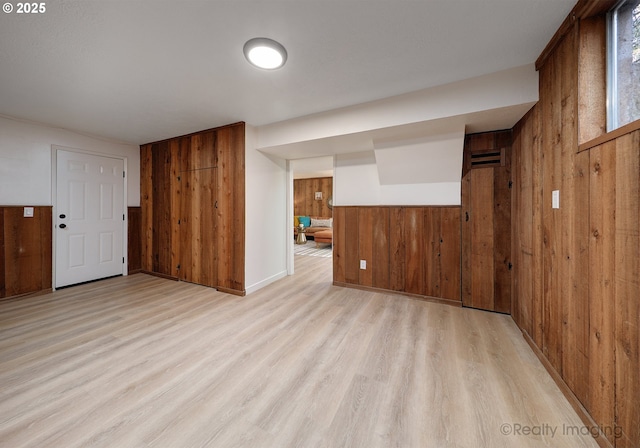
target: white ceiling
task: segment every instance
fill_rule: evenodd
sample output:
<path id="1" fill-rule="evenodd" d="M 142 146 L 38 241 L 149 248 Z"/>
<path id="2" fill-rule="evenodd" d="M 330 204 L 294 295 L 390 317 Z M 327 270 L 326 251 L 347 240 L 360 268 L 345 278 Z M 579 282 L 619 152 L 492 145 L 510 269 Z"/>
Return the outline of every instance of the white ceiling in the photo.
<path id="1" fill-rule="evenodd" d="M 239 121 L 258 126 L 379 99 L 532 63 L 572 8 L 576 0 L 248 0 L 149 0 L 127 1 L 103 0 L 48 0 L 45 14 L 1 14 L 0 19 L 0 114 L 61 127 L 111 139 L 139 144 Z M 289 50 L 286 67 L 270 73 L 253 68 L 244 59 L 241 46 L 252 37 L 271 37 Z"/>

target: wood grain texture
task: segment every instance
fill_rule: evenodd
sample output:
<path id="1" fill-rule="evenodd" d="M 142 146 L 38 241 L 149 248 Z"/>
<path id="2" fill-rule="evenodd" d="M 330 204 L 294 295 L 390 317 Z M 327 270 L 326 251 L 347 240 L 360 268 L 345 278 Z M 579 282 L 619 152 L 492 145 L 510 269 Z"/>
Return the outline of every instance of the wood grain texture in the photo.
<path id="1" fill-rule="evenodd" d="M 540 95 L 541 119 L 545 123 L 542 127 L 543 179 L 543 257 L 544 275 L 543 310 L 544 327 L 542 351 L 555 369 L 562 375 L 562 314 L 564 297 L 560 294 L 562 278 L 561 269 L 561 211 L 548 206 L 552 201 L 552 191 L 561 189 L 562 183 L 561 143 L 562 129 L 561 115 L 562 111 L 561 77 L 562 61 L 557 56 L 548 59 L 540 71 Z M 559 202 L 563 203 L 562 195 Z"/>
<path id="2" fill-rule="evenodd" d="M 405 228 L 404 232 L 405 250 L 405 267 L 406 267 L 404 291 L 409 293 L 421 295 L 426 295 L 424 284 L 425 258 L 424 251 L 425 247 L 424 243 L 425 237 L 423 226 L 424 224 L 424 209 L 417 207 L 408 207 L 404 209 L 404 222 Z"/>
<path id="3" fill-rule="evenodd" d="M 525 333 L 533 332 L 532 339 L 559 378 L 602 431 L 597 440 L 603 446 L 640 447 L 640 387 L 638 383 L 640 335 L 640 280 L 640 214 L 640 134 L 636 123 L 617 132 L 594 137 L 588 134 L 605 125 L 600 103 L 595 110 L 586 110 L 594 99 L 586 96 L 585 89 L 601 95 L 603 87 L 602 66 L 588 62 L 602 52 L 602 16 L 571 26 L 545 59 L 540 71 L 540 102 L 514 128 L 514 165 L 517 197 L 514 201 L 514 254 L 518 258 L 514 283 L 514 319 Z M 560 210 L 551 209 L 551 193 L 560 189 Z M 538 325 L 537 308 L 542 301 L 542 325 Z M 580 143 L 587 137 L 594 138 L 588 144 Z M 521 263 L 529 257 L 532 261 L 523 267 Z"/>
<path id="4" fill-rule="evenodd" d="M 445 231 L 449 232 L 455 229 L 455 223 L 452 222 L 442 223 L 442 209 L 438 208 L 427 208 L 423 210 L 424 220 L 423 226 L 424 238 L 424 255 L 430 254 L 424 260 L 424 289 L 423 294 L 434 297 L 441 297 L 446 298 L 442 292 L 441 283 L 441 270 L 443 267 L 441 262 L 442 256 L 441 249 L 442 233 Z M 444 275 L 447 275 L 447 269 L 459 272 L 454 266 L 445 266 L 443 270 L 445 271 Z M 450 272 L 449 275 L 455 275 L 455 272 Z M 454 227 L 448 230 L 447 226 Z"/>
<path id="5" fill-rule="evenodd" d="M 128 264 L 127 269 L 129 274 L 139 273 L 142 269 L 142 214 L 141 207 L 128 207 L 127 236 L 127 254 Z"/>
<path id="6" fill-rule="evenodd" d="M 0 259 L 0 267 L 2 271 L 0 275 L 0 298 L 9 297 L 52 289 L 52 208 L 47 206 L 34 206 L 34 217 L 27 218 L 23 216 L 24 210 L 23 206 L 0 207 Z"/>
<path id="7" fill-rule="evenodd" d="M 578 144 L 585 143 L 606 133 L 606 18 L 603 14 L 592 18 L 580 20 L 579 25 L 578 72 Z"/>
<path id="8" fill-rule="evenodd" d="M 477 308 L 507 313 L 511 312 L 511 153 L 512 135 L 511 131 L 496 131 L 469 135 L 465 136 L 464 158 L 466 162 L 462 184 L 462 206 L 463 210 L 462 233 L 462 293 L 464 305 Z M 500 166 L 481 165 L 471 166 L 471 155 L 485 152 L 498 152 L 502 153 Z"/>
<path id="9" fill-rule="evenodd" d="M 245 129 L 244 122 L 233 126 L 228 126 L 218 129 L 216 139 L 217 165 L 217 192 L 216 225 L 217 275 L 218 287 L 244 294 L 245 220 Z"/>
<path id="10" fill-rule="evenodd" d="M 357 208 L 358 215 L 357 219 L 358 231 L 358 246 L 357 250 L 358 256 L 358 260 L 364 260 L 367 264 L 367 269 L 359 269 L 359 275 L 358 284 L 364 286 L 373 286 L 373 276 L 374 266 L 382 264 L 378 260 L 373 258 L 373 208 Z"/>
<path id="11" fill-rule="evenodd" d="M 141 170 L 142 246 L 142 269 L 147 272 L 213 287 L 240 295 L 244 295 L 244 195 L 245 191 L 244 138 L 244 123 L 208 130 L 141 146 Z"/>
<path id="12" fill-rule="evenodd" d="M 390 207 L 390 224 L 389 228 L 390 232 L 390 290 L 405 291 L 406 265 L 406 243 L 405 232 L 404 209 L 401 207 Z"/>
<path id="13" fill-rule="evenodd" d="M 346 228 L 346 207 L 334 207 L 333 213 L 333 281 L 342 284 L 346 283 L 346 258 L 347 254 L 346 249 L 346 241 L 347 237 Z"/>
<path id="14" fill-rule="evenodd" d="M 590 220 L 589 275 L 589 360 L 588 369 L 589 397 L 587 409 L 600 427 L 615 427 L 615 339 L 614 335 L 615 315 L 615 201 L 609 200 L 616 195 L 616 180 L 615 143 L 611 143 L 600 148 L 595 148 L 589 152 L 590 162 L 590 193 L 589 216 Z"/>
<path id="15" fill-rule="evenodd" d="M 151 169 L 152 183 L 151 226 L 150 230 L 152 235 L 152 271 L 169 276 L 175 276 L 175 268 L 172 258 L 173 237 L 172 200 L 173 183 L 172 174 L 172 156 L 168 141 L 151 145 Z"/>
<path id="16" fill-rule="evenodd" d="M 513 238 L 512 250 L 514 260 L 512 316 L 521 329 L 534 341 L 538 347 L 542 347 L 543 320 L 542 315 L 543 306 L 542 237 L 542 177 L 539 130 L 538 106 L 534 106 L 516 126 L 513 132 L 513 204 L 512 232 Z"/>
<path id="17" fill-rule="evenodd" d="M 142 270 L 148 272 L 153 272 L 153 179 L 152 170 L 153 166 L 152 149 L 152 144 L 148 144 L 140 146 L 140 165 L 141 215 L 142 246 L 141 251 L 141 260 Z"/>
<path id="18" fill-rule="evenodd" d="M 617 139 L 616 146 L 615 251 L 615 372 L 616 421 L 623 432 L 622 436 L 618 441 L 617 446 L 628 447 L 640 447 L 640 383 L 638 374 L 640 370 L 640 147 L 640 130 Z"/>
<path id="19" fill-rule="evenodd" d="M 440 209 L 440 222 L 439 226 L 440 244 L 438 255 L 439 261 L 440 293 L 432 296 L 461 302 L 461 235 L 460 208 L 456 207 L 446 207 Z M 431 258 L 431 262 L 435 265 L 435 258 Z"/>
<path id="20" fill-rule="evenodd" d="M 333 194 L 333 177 L 323 177 L 321 178 L 294 179 L 294 216 L 309 216 L 332 217 L 332 209 L 328 207 L 328 200 Z M 322 200 L 315 200 L 315 192 L 322 192 Z"/>
<path id="21" fill-rule="evenodd" d="M 64 446 L 68 447 L 211 446 L 222 448 L 243 446 L 278 447 L 422 447 L 426 446 L 557 447 L 596 447 L 589 435 L 526 436 L 501 434 L 502 424 L 541 427 L 581 426 L 580 422 L 508 316 L 408 299 L 399 295 L 367 292 L 331 286 L 331 264 L 320 257 L 297 257 L 295 274 L 241 299 L 205 287 L 138 274 L 78 286 L 43 296 L 0 302 L 0 349 L 3 355 L 0 409 L 0 441 L 10 447 Z"/>
<path id="22" fill-rule="evenodd" d="M 372 286 L 377 288 L 386 289 L 390 289 L 390 272 L 389 268 L 390 252 L 390 208 L 374 207 L 371 212 L 372 216 L 372 230 L 371 234 L 372 244 Z"/>
<path id="23" fill-rule="evenodd" d="M 471 207 L 470 220 L 471 224 L 470 263 L 471 271 L 462 274 L 471 276 L 471 301 L 463 304 L 466 306 L 489 310 L 493 310 L 495 303 L 494 287 L 495 283 L 494 244 L 494 171 L 491 167 L 471 171 Z"/>
<path id="24" fill-rule="evenodd" d="M 461 301 L 460 284 L 461 276 L 460 207 L 448 207 L 351 206 L 334 208 L 334 283 L 341 285 L 349 285 L 384 290 L 392 290 L 423 297 L 439 298 L 457 302 Z M 360 259 L 367 262 L 367 270 L 359 270 Z"/>

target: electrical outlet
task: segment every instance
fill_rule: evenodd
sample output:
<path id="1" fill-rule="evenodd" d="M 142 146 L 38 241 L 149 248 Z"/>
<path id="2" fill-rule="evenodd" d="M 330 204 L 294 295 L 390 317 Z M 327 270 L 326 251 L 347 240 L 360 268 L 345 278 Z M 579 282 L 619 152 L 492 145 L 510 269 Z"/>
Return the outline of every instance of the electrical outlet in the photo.
<path id="1" fill-rule="evenodd" d="M 362 270 L 366 270 L 366 260 L 360 260 L 360 269 Z"/>
<path id="2" fill-rule="evenodd" d="M 34 208 L 32 207 L 24 207 L 23 212 L 23 217 L 34 217 Z"/>
<path id="3" fill-rule="evenodd" d="M 552 208 L 555 209 L 559 209 L 560 207 L 560 194 L 559 190 L 553 190 L 552 193 Z"/>

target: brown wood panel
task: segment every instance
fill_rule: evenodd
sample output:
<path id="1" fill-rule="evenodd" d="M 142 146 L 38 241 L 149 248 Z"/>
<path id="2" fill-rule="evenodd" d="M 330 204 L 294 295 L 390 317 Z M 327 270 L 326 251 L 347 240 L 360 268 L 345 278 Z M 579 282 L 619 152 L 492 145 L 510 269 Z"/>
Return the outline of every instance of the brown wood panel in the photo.
<path id="1" fill-rule="evenodd" d="M 472 274 L 471 265 L 471 236 L 472 232 L 471 213 L 471 172 L 467 171 L 462 178 L 461 187 L 461 279 L 461 301 L 465 304 L 471 303 L 472 286 L 471 279 Z M 464 155 L 468 155 L 467 150 Z"/>
<path id="2" fill-rule="evenodd" d="M 182 280 L 213 287 L 217 286 L 216 251 L 216 242 L 214 214 L 216 197 L 215 132 L 208 132 L 183 138 L 181 164 L 179 175 L 180 192 L 179 237 L 179 276 Z"/>
<path id="3" fill-rule="evenodd" d="M 172 230 L 171 171 L 172 162 L 170 144 L 166 141 L 157 144 L 153 144 L 151 149 L 152 201 L 152 271 L 169 276 L 176 276 L 172 260 L 172 249 L 173 245 Z"/>
<path id="4" fill-rule="evenodd" d="M 462 184 L 462 295 L 465 306 L 507 313 L 511 313 L 511 273 L 510 269 L 511 257 L 511 150 L 512 132 L 507 130 L 467 135 L 464 150 L 465 166 Z M 502 154 L 500 164 L 496 166 L 478 165 L 471 167 L 471 155 L 491 151 L 498 151 Z"/>
<path id="5" fill-rule="evenodd" d="M 244 220 L 245 170 L 244 123 L 235 124 L 141 146 L 142 269 L 149 272 L 215 287 L 226 292 L 244 295 Z"/>
<path id="6" fill-rule="evenodd" d="M 533 244 L 532 248 L 533 264 L 533 294 L 532 317 L 532 338 L 541 348 L 543 344 L 544 308 L 544 264 L 543 249 L 544 243 L 543 220 L 543 170 L 542 137 L 540 114 L 540 108 L 537 104 L 532 110 L 531 117 L 532 134 L 531 138 L 532 164 L 533 204 L 532 208 Z"/>
<path id="7" fill-rule="evenodd" d="M 345 224 L 346 216 L 346 207 L 335 207 L 333 211 L 334 215 L 333 224 L 333 281 L 339 283 L 346 283 L 346 259 L 346 228 Z"/>
<path id="8" fill-rule="evenodd" d="M 460 211 L 460 207 L 445 207 L 440 210 L 440 249 L 439 247 L 440 294 L 436 297 L 457 301 L 461 301 L 461 234 Z"/>
<path id="9" fill-rule="evenodd" d="M 390 252 L 390 290 L 405 291 L 406 263 L 406 249 L 404 210 L 402 207 L 390 207 Z"/>
<path id="10" fill-rule="evenodd" d="M 560 73 L 562 62 L 554 53 L 554 57 L 549 58 L 540 72 L 540 91 L 541 119 L 546 124 L 542 128 L 542 150 L 544 163 L 543 170 L 543 239 L 544 243 L 543 258 L 544 285 L 543 308 L 544 330 L 542 351 L 553 367 L 562 375 L 561 357 L 562 345 L 562 324 L 563 296 L 559 293 L 563 277 L 561 273 L 561 210 L 551 209 L 552 191 L 561 189 L 562 173 L 561 152 L 562 120 L 561 122 L 562 102 L 561 81 Z M 560 201 L 561 207 L 564 202 L 561 194 Z"/>
<path id="11" fill-rule="evenodd" d="M 573 177 L 564 182 L 563 188 L 571 193 L 573 197 L 565 199 L 565 210 L 569 211 L 568 226 L 563 226 L 565 247 L 563 276 L 569 275 L 570 281 L 563 281 L 566 295 L 564 303 L 565 307 L 563 314 L 564 334 L 562 351 L 563 355 L 563 370 L 567 383 L 585 406 L 589 406 L 589 377 L 584 373 L 589 371 L 589 233 L 589 157 L 587 153 L 579 154 L 573 152 L 571 156 Z"/>
<path id="12" fill-rule="evenodd" d="M 244 123 L 218 129 L 216 149 L 217 183 L 216 229 L 217 273 L 218 287 L 244 293 L 244 278 L 245 232 L 244 220 L 245 214 L 245 180 Z"/>
<path id="13" fill-rule="evenodd" d="M 426 208 L 424 211 L 424 221 L 423 225 L 424 243 L 424 294 L 428 296 L 437 297 L 443 297 L 441 291 L 441 216 L 443 208 Z"/>
<path id="14" fill-rule="evenodd" d="M 622 435 L 617 441 L 617 446 L 630 447 L 640 445 L 640 308 L 640 130 L 616 140 L 616 150 L 615 243 L 615 367 L 616 373 L 615 390 L 616 406 L 615 411 L 617 425 L 622 429 Z"/>
<path id="15" fill-rule="evenodd" d="M 634 125 L 615 133 L 603 134 L 604 119 L 603 16 L 568 25 L 540 66 L 540 102 L 514 129 L 514 211 L 512 231 L 516 261 L 514 284 L 514 319 L 540 350 L 555 378 L 565 386 L 573 407 L 584 405 L 589 414 L 584 420 L 588 426 L 591 418 L 600 426 L 608 440 L 597 439 L 602 446 L 640 446 L 640 329 L 640 204 L 640 133 Z M 560 210 L 551 209 L 552 190 L 560 190 Z"/>
<path id="16" fill-rule="evenodd" d="M 294 216 L 311 216 L 332 217 L 332 211 L 328 206 L 328 199 L 332 196 L 333 186 L 333 177 L 324 177 L 320 178 L 294 179 Z M 322 192 L 322 200 L 316 200 L 315 196 L 315 192 Z"/>
<path id="17" fill-rule="evenodd" d="M 582 144 L 606 133 L 606 19 L 604 15 L 581 20 L 579 24 L 578 74 L 578 143 Z"/>
<path id="18" fill-rule="evenodd" d="M 406 268 L 405 283 L 405 291 L 414 294 L 425 295 L 424 280 L 425 263 L 424 230 L 424 208 L 418 207 L 407 207 L 404 211 L 404 221 L 405 229 L 404 233 L 405 243 L 405 264 Z"/>
<path id="19" fill-rule="evenodd" d="M 143 270 L 149 272 L 153 271 L 153 202 L 152 145 L 149 144 L 140 146 L 140 175 L 141 203 L 141 227 L 142 235 L 141 258 L 141 266 Z"/>
<path id="20" fill-rule="evenodd" d="M 1 231 L 3 236 L 2 249 L 3 260 L 0 264 L 3 268 L 2 281 L 2 297 L 8 297 L 51 289 L 52 281 L 52 208 L 48 206 L 34 206 L 34 217 L 27 218 L 23 216 L 24 211 L 22 206 L 0 207 L 2 215 L 2 226 Z"/>
<path id="21" fill-rule="evenodd" d="M 128 273 L 131 274 L 141 271 L 142 267 L 142 211 L 141 207 L 128 207 L 127 251 L 128 266 L 127 267 Z"/>
<path id="22" fill-rule="evenodd" d="M 357 233 L 359 228 L 358 221 L 358 207 L 347 207 L 345 210 L 344 224 L 345 228 L 345 239 L 344 246 L 345 250 L 344 255 L 345 277 L 345 282 L 352 284 L 358 284 L 360 276 L 359 261 L 359 239 Z"/>
<path id="23" fill-rule="evenodd" d="M 369 288 L 384 289 L 401 292 L 417 296 L 430 297 L 460 302 L 461 261 L 460 220 L 460 207 L 451 207 L 352 206 L 334 208 L 334 282 L 341 285 L 353 285 Z M 359 260 L 367 260 L 367 270 L 359 270 Z"/>
<path id="24" fill-rule="evenodd" d="M 493 190 L 493 238 L 494 273 L 495 277 L 494 286 L 494 297 L 493 310 L 504 313 L 511 313 L 511 188 L 511 145 L 512 135 L 511 131 L 494 133 L 495 143 L 495 149 L 503 149 L 504 159 L 504 166 L 493 168 L 494 183 Z"/>
<path id="25" fill-rule="evenodd" d="M 6 257 L 5 248 L 4 220 L 4 208 L 0 207 L 0 298 L 6 297 L 6 278 L 5 267 L 6 263 L 5 261 Z"/>
<path id="26" fill-rule="evenodd" d="M 524 119 L 515 126 L 513 131 L 512 160 L 513 191 L 512 198 L 512 257 L 514 266 L 512 279 L 513 285 L 512 317 L 518 326 L 526 333 L 530 335 L 532 321 L 530 308 L 532 303 L 531 255 L 531 242 L 532 230 L 531 219 L 532 215 L 524 210 L 531 210 L 532 197 L 531 192 L 531 153 L 524 142 L 530 141 L 530 126 L 527 125 L 528 121 Z"/>
<path id="27" fill-rule="evenodd" d="M 359 275 L 358 284 L 364 286 L 373 286 L 373 278 L 374 266 L 380 261 L 373 258 L 373 208 L 369 207 L 361 207 L 357 209 L 358 215 L 357 221 L 358 229 L 358 233 L 357 237 L 358 243 L 358 260 L 366 260 L 366 269 L 359 269 Z"/>
<path id="28" fill-rule="evenodd" d="M 372 257 L 373 261 L 372 272 L 373 276 L 372 281 L 372 286 L 377 288 L 386 289 L 390 289 L 390 229 L 389 225 L 390 219 L 390 212 L 388 207 L 374 207 L 372 210 Z"/>
<path id="29" fill-rule="evenodd" d="M 588 155 L 576 155 L 578 126 L 577 119 L 577 109 L 578 75 L 577 64 L 578 26 L 573 30 L 559 47 L 557 57 L 560 80 L 560 129 L 563 135 L 559 142 L 561 153 L 561 169 L 560 190 L 562 199 L 560 210 L 560 246 L 561 254 L 559 258 L 561 275 L 559 287 L 553 294 L 563 298 L 561 312 L 562 334 L 560 345 L 562 371 L 564 380 L 581 402 L 586 405 L 588 400 L 588 376 L 584 374 L 588 369 L 589 312 L 588 305 L 588 264 L 589 180 Z"/>
<path id="30" fill-rule="evenodd" d="M 599 426 L 613 428 L 615 424 L 615 405 L 614 398 L 615 388 L 614 352 L 615 260 L 615 202 L 610 199 L 615 197 L 616 178 L 615 141 L 601 147 L 595 148 L 589 152 L 590 164 L 590 195 L 589 212 L 590 236 L 589 259 L 589 353 L 588 374 L 589 394 L 586 407 Z M 615 441 L 610 437 L 610 443 Z"/>
<path id="31" fill-rule="evenodd" d="M 494 195 L 494 168 L 489 168 L 470 170 L 472 191 L 470 202 L 471 242 L 470 246 L 471 284 L 471 294 L 470 301 L 463 304 L 471 307 L 490 310 L 494 309 L 494 292 L 495 276 L 494 253 L 494 209 L 493 205 Z"/>
<path id="32" fill-rule="evenodd" d="M 524 331 L 541 346 L 542 318 L 542 272 L 541 199 L 542 191 L 540 178 L 541 174 L 538 131 L 538 108 L 536 105 L 514 129 L 512 177 L 513 181 L 512 196 L 513 200 L 512 207 L 513 212 L 512 225 L 514 263 L 513 280 L 514 289 L 512 295 L 514 301 L 512 305 L 512 315 L 520 327 Z"/>

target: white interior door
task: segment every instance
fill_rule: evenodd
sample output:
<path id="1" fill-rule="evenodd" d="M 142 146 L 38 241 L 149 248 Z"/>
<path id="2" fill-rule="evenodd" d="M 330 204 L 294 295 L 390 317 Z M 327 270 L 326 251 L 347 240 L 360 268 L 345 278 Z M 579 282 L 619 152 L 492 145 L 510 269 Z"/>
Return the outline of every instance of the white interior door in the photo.
<path id="1" fill-rule="evenodd" d="M 124 228 L 124 160 L 62 150 L 57 150 L 57 166 L 56 193 L 57 197 L 55 223 L 56 253 L 55 280 L 56 288 L 92 280 L 123 274 L 124 270 L 123 248 Z"/>

